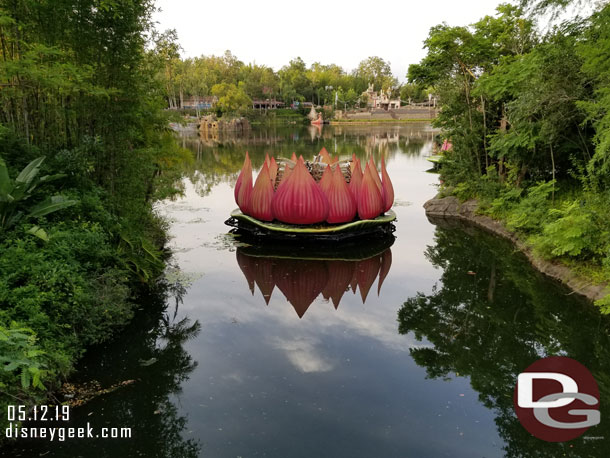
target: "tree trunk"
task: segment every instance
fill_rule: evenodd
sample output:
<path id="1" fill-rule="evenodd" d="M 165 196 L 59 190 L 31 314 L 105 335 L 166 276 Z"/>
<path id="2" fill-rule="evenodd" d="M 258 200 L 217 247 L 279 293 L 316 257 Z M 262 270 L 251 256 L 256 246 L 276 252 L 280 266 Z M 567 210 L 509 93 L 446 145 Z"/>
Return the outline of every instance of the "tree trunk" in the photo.
<path id="1" fill-rule="evenodd" d="M 555 161 L 553 147 L 552 142 L 550 145 L 550 150 L 552 165 L 552 177 L 553 181 L 552 194 L 552 202 L 554 205 L 555 191 L 555 184 L 556 174 Z"/>
<path id="2" fill-rule="evenodd" d="M 486 170 L 489 166 L 488 155 L 487 151 L 486 142 L 486 135 L 487 131 L 486 118 L 485 101 L 483 95 L 481 95 L 481 99 L 483 114 L 483 126 L 484 130 L 483 137 L 483 143 L 485 158 Z"/>

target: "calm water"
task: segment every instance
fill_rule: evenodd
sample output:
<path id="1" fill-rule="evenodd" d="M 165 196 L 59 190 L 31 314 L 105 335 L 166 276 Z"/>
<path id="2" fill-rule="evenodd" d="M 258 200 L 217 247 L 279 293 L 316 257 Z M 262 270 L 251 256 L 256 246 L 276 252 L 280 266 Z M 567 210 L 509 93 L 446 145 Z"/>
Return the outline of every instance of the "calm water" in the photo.
<path id="1" fill-rule="evenodd" d="M 433 135 L 427 125 L 258 129 L 245 138 L 180 139 L 194 153 L 195 161 L 185 172 L 184 197 L 157 206 L 170 219 L 175 268 L 168 274 L 168 284 L 144 303 L 136 321 L 113 343 L 90 351 L 75 379 L 82 381 L 97 380 L 105 387 L 130 379 L 137 382 L 98 398 L 73 412 L 72 425 L 133 427 L 132 440 L 70 440 L 63 443 L 22 442 L 6 456 L 87 457 L 418 457 L 606 457 L 610 441 L 610 428 L 606 416 L 610 383 L 609 324 L 593 307 L 537 274 L 510 244 L 471 227 L 427 220 L 421 205 L 436 193 L 437 175 L 426 173 Z M 386 157 L 396 193 L 396 239 L 318 253 L 298 253 L 298 260 L 274 247 L 248 247 L 231 237 L 223 223 L 234 206 L 232 187 L 248 149 L 257 169 L 267 153 L 289 157 L 293 151 L 310 158 L 324 146 L 333 154 Z M 539 357 L 549 354 L 569 355 L 585 364 L 597 377 L 602 395 L 602 423 L 569 444 L 548 444 L 531 437 L 513 416 L 512 396 L 516 375 Z"/>

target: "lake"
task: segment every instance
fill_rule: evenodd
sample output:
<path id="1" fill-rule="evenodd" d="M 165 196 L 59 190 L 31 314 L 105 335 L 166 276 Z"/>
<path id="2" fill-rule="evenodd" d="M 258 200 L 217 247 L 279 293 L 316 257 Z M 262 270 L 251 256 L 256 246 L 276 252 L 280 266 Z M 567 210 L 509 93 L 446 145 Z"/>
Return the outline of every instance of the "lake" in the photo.
<path id="1" fill-rule="evenodd" d="M 437 193 L 438 175 L 428 172 L 434 132 L 427 123 L 371 126 L 323 126 L 254 127 L 246 136 L 180 137 L 183 146 L 193 151 L 194 162 L 184 170 L 183 197 L 157 204 L 158 211 L 168 219 L 173 256 L 166 282 L 142 302 L 134 322 L 111 343 L 90 349 L 73 380 L 80 382 L 96 380 L 105 388 L 128 382 L 72 411 L 69 426 L 132 427 L 132 439 L 68 439 L 64 442 L 20 441 L 7 457 L 275 457 L 279 458 L 348 457 L 606 457 L 610 444 L 610 423 L 605 419 L 610 383 L 610 323 L 592 305 L 536 272 L 510 243 L 467 225 L 445 220 L 429 221 L 421 205 Z M 323 147 L 347 160 L 354 152 L 360 159 L 385 157 L 395 187 L 396 238 L 308 253 L 279 251 L 277 246 L 250 246 L 232 236 L 224 222 L 235 207 L 233 188 L 247 150 L 257 171 L 266 154 L 288 157 L 294 152 L 309 159 Z M 553 354 L 573 357 L 590 368 L 600 385 L 602 421 L 582 438 L 563 444 L 541 442 L 525 431 L 514 416 L 512 398 L 517 374 L 540 357 Z"/>

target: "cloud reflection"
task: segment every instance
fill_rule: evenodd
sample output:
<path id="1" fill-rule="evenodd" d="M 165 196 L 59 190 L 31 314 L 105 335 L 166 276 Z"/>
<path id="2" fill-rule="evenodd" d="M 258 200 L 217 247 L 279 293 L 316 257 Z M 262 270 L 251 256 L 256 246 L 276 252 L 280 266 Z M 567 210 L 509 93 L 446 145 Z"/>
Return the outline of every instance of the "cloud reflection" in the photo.
<path id="1" fill-rule="evenodd" d="M 300 371 L 304 373 L 309 373 L 326 372 L 330 371 L 334 368 L 333 364 L 322 356 L 316 347 L 317 342 L 313 339 L 309 338 L 300 338 L 291 340 L 281 339 L 277 339 L 274 343 L 275 347 L 283 351 L 286 355 L 289 361 Z"/>

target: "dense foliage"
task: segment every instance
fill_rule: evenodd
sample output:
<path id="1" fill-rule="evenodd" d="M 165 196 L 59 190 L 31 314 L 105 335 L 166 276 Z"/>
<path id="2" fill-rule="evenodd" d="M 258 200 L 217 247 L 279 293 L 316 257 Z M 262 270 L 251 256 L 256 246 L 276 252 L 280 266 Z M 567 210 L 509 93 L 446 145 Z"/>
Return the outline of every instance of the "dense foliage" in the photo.
<path id="1" fill-rule="evenodd" d="M 434 86 L 440 96 L 443 110 L 436 122 L 454 147 L 445 156 L 442 169 L 443 193 L 454 194 L 463 199 L 479 197 L 481 211 L 506 222 L 509 228 L 523 234 L 540 254 L 570 263 L 597 281 L 610 280 L 610 146 L 610 7 L 606 2 L 596 3 L 597 10 L 585 18 L 577 16 L 554 25 L 542 34 L 536 24 L 537 17 L 561 17 L 562 6 L 583 6 L 587 1 L 548 0 L 532 1 L 522 0 L 521 7 L 505 4 L 498 7 L 496 16 L 484 18 L 469 27 L 451 27 L 445 24 L 432 28 L 425 44 L 429 54 L 419 63 L 409 67 L 409 80 L 414 83 Z M 610 300 L 599 301 L 610 312 Z"/>
<path id="2" fill-rule="evenodd" d="M 286 106 L 305 101 L 320 105 L 333 104 L 336 99 L 338 108 L 350 108 L 367 104 L 362 94 L 371 83 L 377 91 L 382 89 L 407 100 L 420 101 L 427 100 L 427 94 L 419 86 L 410 84 L 401 86 L 392 74 L 389 62 L 377 56 L 370 57 L 362 61 L 356 69 L 349 73 L 335 63 L 327 65 L 315 62 L 309 68 L 299 56 L 276 72 L 271 68 L 253 63 L 245 64 L 228 51 L 222 56 L 204 56 L 193 58 L 181 58 L 175 30 L 154 36 L 158 54 L 164 63 L 156 77 L 163 83 L 168 108 L 184 108 L 184 101 L 193 97 L 218 96 L 218 111 L 244 113 L 254 100 L 274 99 L 285 102 Z"/>
<path id="3" fill-rule="evenodd" d="M 88 0 L 76 2 L 67 0 L 0 0 L 0 247 L 0 399 L 2 403 L 44 398 L 64 377 L 87 346 L 107 339 L 117 327 L 126 323 L 133 313 L 135 295 L 158 276 L 164 267 L 163 245 L 165 240 L 163 223 L 152 213 L 152 200 L 171 193 L 180 163 L 187 158 L 166 129 L 161 88 L 153 76 L 161 59 L 148 45 L 153 5 L 151 0 Z"/>

